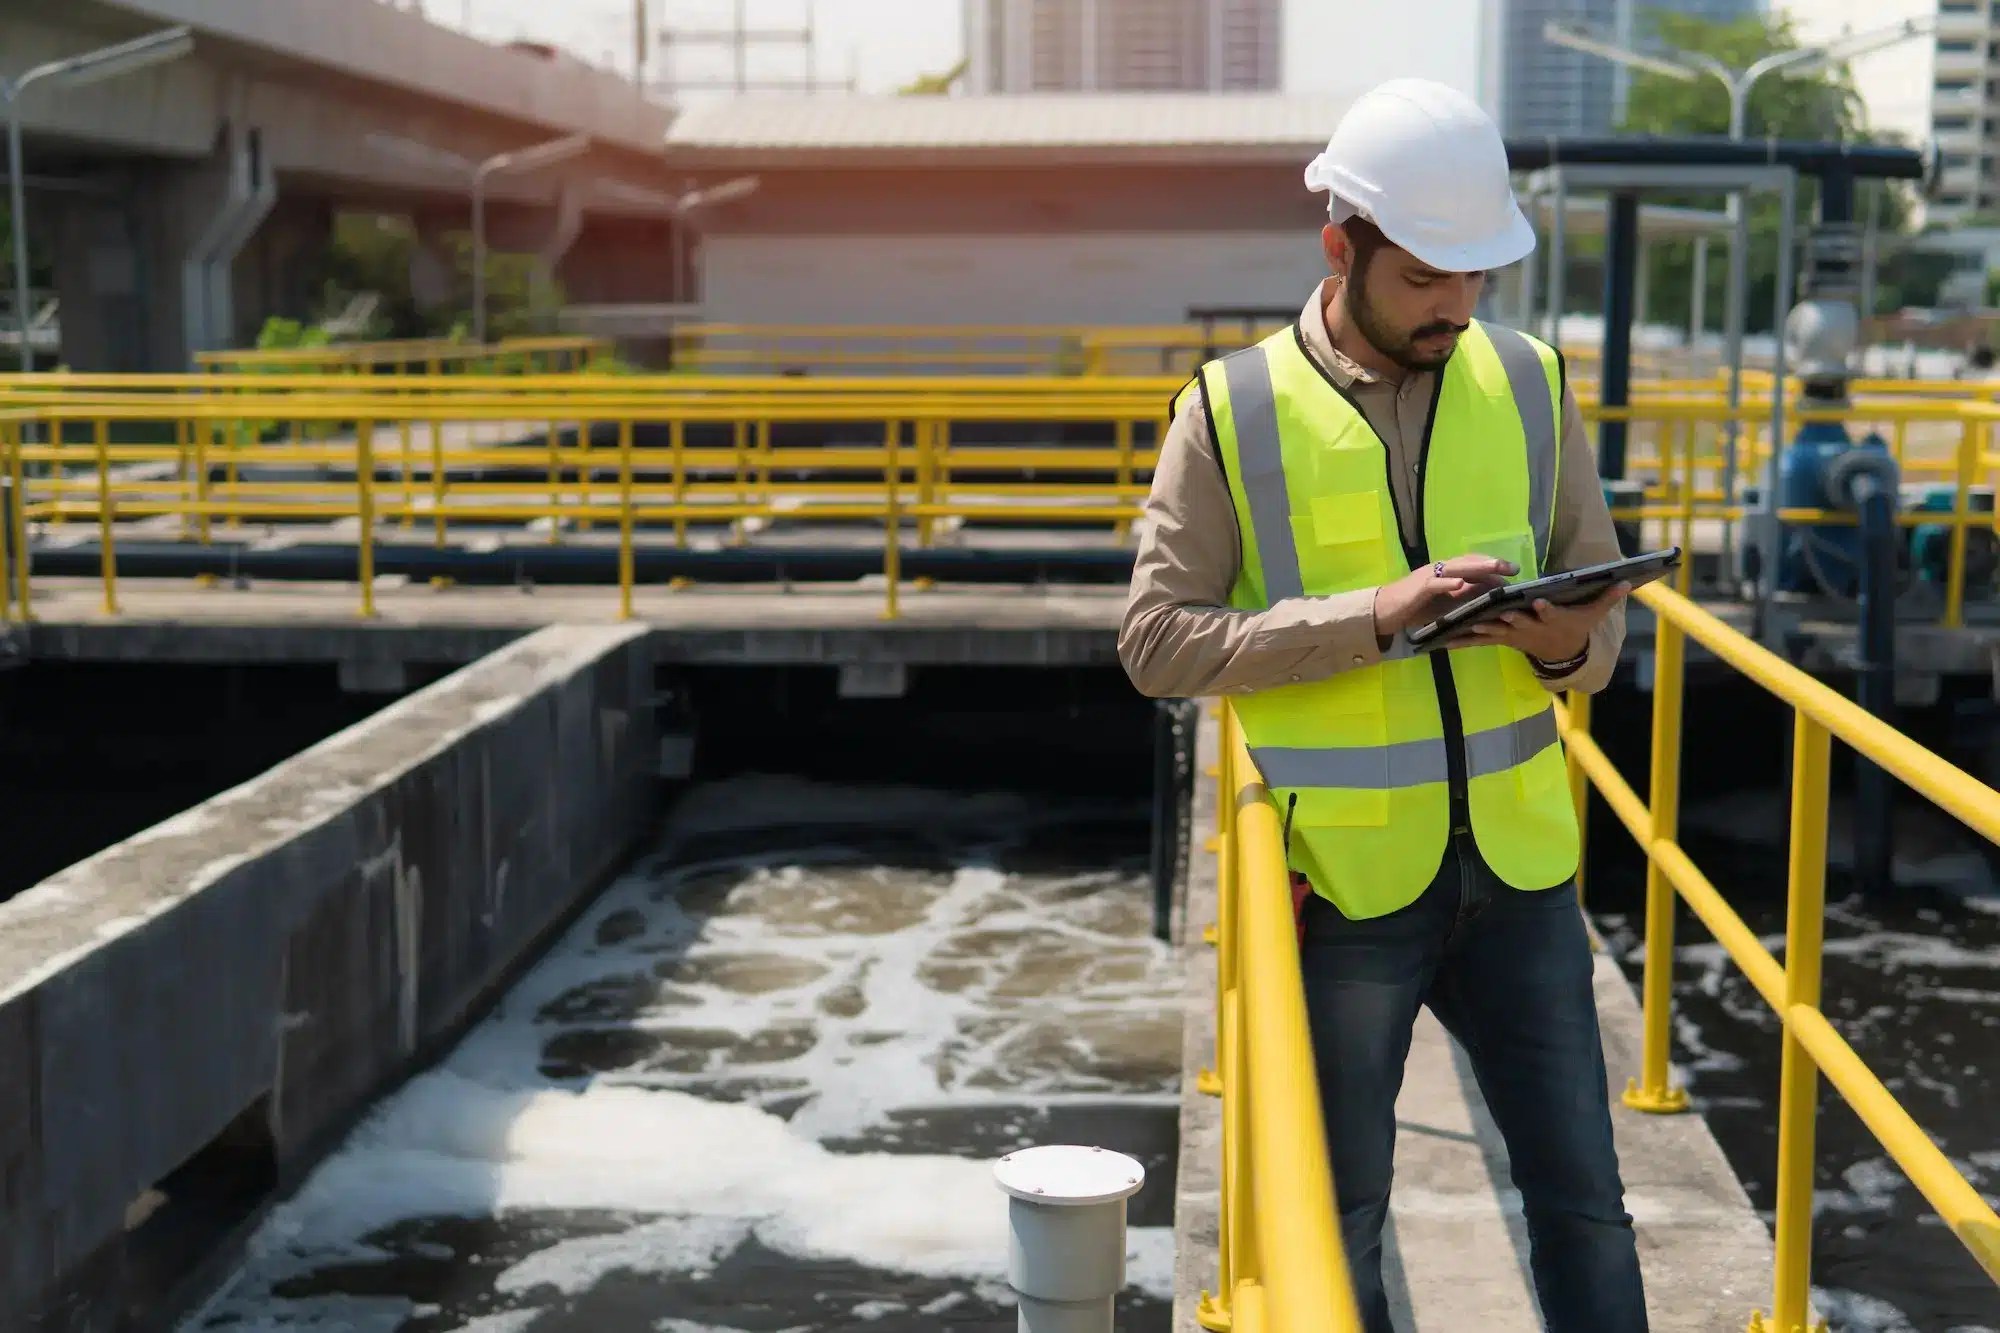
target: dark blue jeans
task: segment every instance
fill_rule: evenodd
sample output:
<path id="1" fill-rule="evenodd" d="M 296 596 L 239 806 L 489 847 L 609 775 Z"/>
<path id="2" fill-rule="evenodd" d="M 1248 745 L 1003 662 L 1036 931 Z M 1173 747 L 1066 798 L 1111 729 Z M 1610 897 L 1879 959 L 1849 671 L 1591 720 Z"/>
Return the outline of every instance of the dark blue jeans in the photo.
<path id="1" fill-rule="evenodd" d="M 1390 1196 L 1397 1101 L 1418 1007 L 1426 1004 L 1466 1052 L 1485 1101 L 1505 1141 L 1531 1243 L 1531 1268 L 1546 1328 L 1553 1333 L 1643 1333 L 1647 1326 L 1640 1269 L 1613 1142 L 1604 1063 L 1592 987 L 1592 953 L 1573 891 L 1520 892 L 1504 884 L 1487 868 L 1469 833 L 1454 833 L 1437 878 L 1415 904 L 1382 918 L 1353 922 L 1315 894 L 1304 905 L 1302 955 L 1304 985 L 1342 1227 L 1357 1296 L 1368 1333 L 1393 1333 L 1381 1272 L 1381 1239 Z"/>

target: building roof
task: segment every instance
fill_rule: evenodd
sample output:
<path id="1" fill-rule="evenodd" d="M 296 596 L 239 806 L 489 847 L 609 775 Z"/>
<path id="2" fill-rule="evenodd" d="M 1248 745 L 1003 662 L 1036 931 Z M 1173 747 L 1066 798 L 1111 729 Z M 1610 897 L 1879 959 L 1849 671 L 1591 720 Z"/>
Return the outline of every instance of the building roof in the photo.
<path id="1" fill-rule="evenodd" d="M 1024 158 L 1040 162 L 1269 159 L 1302 162 L 1324 144 L 1350 98 L 1261 94 L 1047 94 L 955 97 L 897 96 L 734 98 L 690 106 L 669 126 L 664 144 L 676 160 L 801 162 L 864 157 L 903 163 L 936 157 L 955 161 Z"/>

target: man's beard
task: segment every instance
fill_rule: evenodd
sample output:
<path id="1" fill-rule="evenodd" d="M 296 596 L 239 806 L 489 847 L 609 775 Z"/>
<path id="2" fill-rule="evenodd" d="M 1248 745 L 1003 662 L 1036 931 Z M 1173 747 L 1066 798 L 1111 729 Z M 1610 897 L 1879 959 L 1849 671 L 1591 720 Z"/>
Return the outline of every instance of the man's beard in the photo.
<path id="1" fill-rule="evenodd" d="M 1400 336 L 1382 321 L 1359 282 L 1350 282 L 1348 286 L 1348 311 L 1358 330 L 1377 351 L 1407 371 L 1418 372 L 1433 372 L 1442 368 L 1455 350 L 1456 342 L 1440 354 L 1423 354 L 1416 350 L 1416 342 L 1433 336 L 1449 334 L 1463 334 L 1469 326 L 1442 320 L 1423 325 L 1406 336 Z"/>

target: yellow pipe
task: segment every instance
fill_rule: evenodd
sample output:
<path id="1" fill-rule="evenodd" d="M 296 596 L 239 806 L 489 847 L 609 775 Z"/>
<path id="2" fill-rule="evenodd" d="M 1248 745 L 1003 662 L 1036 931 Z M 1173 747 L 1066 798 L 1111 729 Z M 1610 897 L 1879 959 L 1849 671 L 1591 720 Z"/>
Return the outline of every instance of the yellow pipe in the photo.
<path id="1" fill-rule="evenodd" d="M 620 619 L 630 619 L 633 614 L 634 559 L 633 480 L 633 424 L 629 419 L 620 422 L 619 431 L 620 475 L 620 538 L 619 555 Z"/>
<path id="2" fill-rule="evenodd" d="M 357 537 L 358 572 L 361 598 L 360 615 L 364 618 L 373 618 L 376 613 L 374 597 L 374 538 L 373 527 L 375 520 L 373 470 L 373 422 L 365 420 L 357 423 L 355 439 L 355 465 L 357 488 L 357 510 L 359 531 Z"/>
<path id="3" fill-rule="evenodd" d="M 1820 682 L 1769 652 L 1686 598 L 1655 584 L 1639 590 L 1635 596 L 1662 617 L 1771 693 L 1813 718 L 1840 740 L 1866 756 L 1992 842 L 2000 842 L 2000 793 L 1919 745 Z"/>
<path id="4" fill-rule="evenodd" d="M 1627 1107 L 1651 1113 L 1675 1113 L 1687 1109 L 1686 1093 L 1670 1084 L 1672 979 L 1675 897 L 1657 856 L 1650 856 L 1647 870 L 1645 954 L 1643 977 L 1643 1045 L 1640 1077 L 1629 1082 L 1623 1098 Z M 1649 811 L 1650 819 L 1645 845 L 1654 848 L 1677 837 L 1684 686 L 1684 640 L 1679 627 L 1664 619 L 1659 622 L 1655 647 L 1654 694 Z"/>
<path id="5" fill-rule="evenodd" d="M 1989 1276 L 2000 1284 L 2000 1218 L 1825 1018 L 1815 1009 L 1800 1007 L 1784 1012 L 1785 1023 L 1829 1080 Z"/>
<path id="6" fill-rule="evenodd" d="M 1573 803 L 1578 824 L 1579 856 L 1576 883 L 1579 904 L 1584 903 L 1585 868 L 1587 861 L 1587 840 L 1590 792 L 1589 777 L 1574 747 L 1574 736 L 1588 736 L 1591 716 L 1591 696 L 1577 690 L 1566 695 L 1566 704 L 1558 704 L 1559 723 L 1564 727 L 1569 746 L 1565 753 Z"/>
<path id="7" fill-rule="evenodd" d="M 1788 905 L 1782 1015 L 1802 1006 L 1816 1009 L 1820 1001 L 1829 789 L 1830 737 L 1826 730 L 1805 716 L 1795 716 Z M 1812 1231 L 1817 1072 L 1810 1056 L 1787 1026 L 1781 1057 L 1773 1321 L 1779 1330 L 1806 1326 L 1810 1316 L 1810 1252 Z"/>
<path id="8" fill-rule="evenodd" d="M 1247 1172 L 1254 1211 L 1255 1268 L 1246 1273 L 1239 1255 L 1237 1275 L 1259 1279 L 1271 1304 L 1293 1329 L 1351 1330 L 1361 1327 L 1334 1207 L 1335 1191 L 1322 1126 L 1320 1095 L 1311 1060 L 1302 1056 L 1311 1049 L 1280 822 L 1260 781 L 1237 793 L 1236 830 L 1244 883 L 1258 888 L 1237 894 L 1243 929 L 1240 947 L 1251 963 L 1238 972 L 1247 1048 L 1242 1095 L 1247 1098 L 1247 1142 L 1253 1146 Z M 1256 772 L 1245 753 L 1236 756 L 1245 776 Z"/>
<path id="9" fill-rule="evenodd" d="M 116 563 L 114 540 L 115 511 L 109 489 L 110 468 L 109 457 L 109 421 L 99 420 L 94 428 L 97 459 L 98 499 L 104 613 L 109 616 L 118 614 Z M 23 547 L 22 558 L 27 559 L 27 553 Z"/>
<path id="10" fill-rule="evenodd" d="M 1954 523 L 1951 530 L 1946 601 L 1943 624 L 1949 629 L 1962 626 L 1966 568 L 1967 529 L 1965 521 L 1970 501 L 1970 491 L 1974 478 L 1982 424 L 1968 419 L 1962 426 L 1957 458 L 1957 485 L 1953 507 Z"/>
<path id="11" fill-rule="evenodd" d="M 888 462 L 885 472 L 886 505 L 884 554 L 886 591 L 885 619 L 896 619 L 899 613 L 900 549 L 900 517 L 898 506 L 901 476 L 901 466 L 898 447 L 900 423 L 892 419 L 885 425 L 885 446 Z"/>

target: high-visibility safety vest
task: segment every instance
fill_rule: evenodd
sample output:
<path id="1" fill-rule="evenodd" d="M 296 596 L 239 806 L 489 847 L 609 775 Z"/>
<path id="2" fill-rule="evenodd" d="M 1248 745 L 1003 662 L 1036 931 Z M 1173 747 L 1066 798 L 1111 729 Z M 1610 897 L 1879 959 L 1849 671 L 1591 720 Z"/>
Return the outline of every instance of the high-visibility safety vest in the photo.
<path id="1" fill-rule="evenodd" d="M 1537 576 L 1546 560 L 1559 457 L 1563 371 L 1553 349 L 1513 330 L 1474 323 L 1439 374 L 1419 464 L 1420 538 L 1405 543 L 1384 444 L 1353 400 L 1311 359 L 1296 326 L 1204 366 L 1183 394 L 1200 387 L 1234 502 L 1243 549 L 1230 604 L 1258 611 L 1290 598 L 1324 596 L 1384 585 L 1438 559 L 1479 552 L 1514 562 L 1522 579 Z M 1520 652 L 1496 646 L 1418 654 L 1399 638 L 1380 664 L 1346 670 L 1327 679 L 1255 691 L 1234 700 L 1248 747 L 1289 828 L 1289 862 L 1350 919 L 1384 916 L 1418 898 L 1440 870 L 1451 830 L 1453 786 L 1460 788 L 1479 851 L 1497 877 L 1520 890 L 1543 890 L 1571 881 L 1579 863 L 1580 841 L 1550 695 Z"/>

